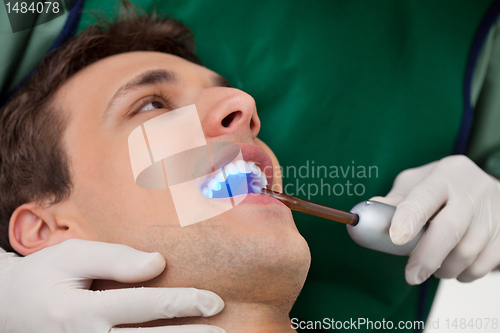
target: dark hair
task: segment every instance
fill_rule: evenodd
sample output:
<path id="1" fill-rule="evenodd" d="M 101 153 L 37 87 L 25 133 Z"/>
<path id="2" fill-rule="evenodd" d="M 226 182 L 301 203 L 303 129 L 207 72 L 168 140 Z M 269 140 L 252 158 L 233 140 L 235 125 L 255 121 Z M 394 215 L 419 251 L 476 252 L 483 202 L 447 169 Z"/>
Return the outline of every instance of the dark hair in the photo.
<path id="1" fill-rule="evenodd" d="M 42 60 L 33 74 L 0 111 L 0 246 L 8 251 L 13 251 L 9 241 L 8 228 L 10 218 L 15 209 L 25 203 L 31 202 L 55 204 L 68 198 L 71 191 L 71 175 L 69 161 L 61 143 L 61 139 L 67 120 L 58 109 L 53 97 L 56 92 L 69 78 L 82 69 L 99 60 L 117 54 L 134 51 L 156 51 L 176 55 L 197 64 L 202 64 L 194 52 L 195 43 L 191 31 L 181 23 L 175 20 L 161 17 L 156 14 L 146 15 L 137 9 L 129 2 L 123 1 L 121 8 L 121 13 L 116 19 L 110 22 L 101 21 L 93 25 L 67 43 L 51 52 Z"/>

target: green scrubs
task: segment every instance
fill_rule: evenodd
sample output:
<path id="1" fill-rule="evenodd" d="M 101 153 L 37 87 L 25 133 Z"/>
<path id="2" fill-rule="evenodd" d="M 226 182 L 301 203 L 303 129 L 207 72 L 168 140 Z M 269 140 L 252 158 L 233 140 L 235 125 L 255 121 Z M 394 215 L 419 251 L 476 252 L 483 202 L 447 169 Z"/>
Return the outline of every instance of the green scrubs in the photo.
<path id="1" fill-rule="evenodd" d="M 255 98 L 262 126 L 259 137 L 273 149 L 283 167 L 285 193 L 347 210 L 359 202 L 388 192 L 396 175 L 403 170 L 434 161 L 453 153 L 464 114 L 463 89 L 468 57 L 476 30 L 492 1 L 405 1 L 395 0 L 373 1 L 238 1 L 173 0 L 156 3 L 158 13 L 170 13 L 193 30 L 198 45 L 197 52 L 204 65 L 226 77 L 233 86 L 249 93 Z M 403 272 L 407 259 L 361 248 L 349 238 L 344 225 L 294 212 L 294 218 L 301 233 L 310 244 L 312 263 L 307 281 L 290 315 L 300 321 L 321 321 L 325 318 L 347 321 L 365 318 L 372 321 L 412 321 L 424 318 L 428 312 L 438 281 L 432 277 L 424 287 L 406 285 Z M 489 119 L 496 119 L 496 125 L 500 124 L 499 99 L 477 111 L 471 154 L 488 172 L 500 174 L 500 141 Z M 499 84 L 484 85 L 490 72 L 500 79 L 499 67 L 490 68 L 493 52 L 500 52 L 492 29 L 474 76 L 472 103 L 488 104 L 489 98 L 481 92 L 488 86 L 493 97 Z M 85 11 L 116 9 L 117 1 L 86 0 Z M 96 20 L 86 11 L 81 18 L 78 30 L 82 30 Z M 147 11 L 152 8 L 152 1 L 136 1 Z M 359 331 L 372 331 L 364 326 Z"/>

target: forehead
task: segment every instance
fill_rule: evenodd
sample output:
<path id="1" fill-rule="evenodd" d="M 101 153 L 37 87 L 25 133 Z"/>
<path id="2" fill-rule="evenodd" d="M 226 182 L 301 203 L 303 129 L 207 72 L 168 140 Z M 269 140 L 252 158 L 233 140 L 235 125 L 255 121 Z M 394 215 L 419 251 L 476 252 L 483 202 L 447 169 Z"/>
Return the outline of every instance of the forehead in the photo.
<path id="1" fill-rule="evenodd" d="M 182 72 L 187 76 L 214 75 L 215 73 L 205 67 L 196 64 L 175 55 L 160 52 L 140 51 L 117 54 L 100 60 L 88 66 L 79 72 L 76 76 L 88 76 L 99 75 L 104 72 L 115 77 L 122 77 L 128 74 L 132 74 L 143 69 L 155 67 L 167 68 L 176 71 Z"/>
<path id="2" fill-rule="evenodd" d="M 176 84 L 183 85 L 197 85 L 204 86 L 208 85 L 216 74 L 207 68 L 193 63 L 177 56 L 169 54 L 157 52 L 129 52 L 108 57 L 100 60 L 88 66 L 77 73 L 68 80 L 61 88 L 56 95 L 68 97 L 83 96 L 91 96 L 94 98 L 109 98 L 123 83 L 128 81 L 144 71 L 152 69 L 164 69 L 172 71 L 181 79 Z"/>

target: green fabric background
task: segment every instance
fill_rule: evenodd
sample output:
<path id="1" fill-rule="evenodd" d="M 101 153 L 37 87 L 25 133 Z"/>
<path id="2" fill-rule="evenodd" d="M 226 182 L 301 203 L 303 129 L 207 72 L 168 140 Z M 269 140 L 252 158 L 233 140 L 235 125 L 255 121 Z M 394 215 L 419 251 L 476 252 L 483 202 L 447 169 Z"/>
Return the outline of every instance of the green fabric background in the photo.
<path id="1" fill-rule="evenodd" d="M 390 189 L 393 179 L 400 171 L 436 160 L 452 153 L 462 114 L 462 90 L 464 70 L 469 49 L 475 30 L 491 1 L 427 1 L 384 0 L 380 1 L 238 1 L 170 0 L 155 4 L 158 12 L 171 14 L 193 29 L 196 37 L 199 56 L 206 66 L 225 76 L 232 85 L 249 93 L 255 98 L 262 123 L 261 137 L 275 152 L 284 168 L 298 168 L 305 165 L 346 167 L 353 166 L 378 167 L 378 177 L 362 178 L 349 176 L 337 178 L 298 177 L 291 174 L 283 182 L 289 185 L 287 193 L 308 199 L 307 193 L 297 192 L 297 185 L 320 186 L 322 181 L 331 185 L 351 183 L 364 185 L 364 195 L 328 194 L 309 196 L 312 201 L 348 210 L 357 203 L 374 195 L 384 195 Z M 344 226 L 298 213 L 293 213 L 299 229 L 309 243 L 312 255 L 312 263 L 307 282 L 291 314 L 301 320 L 368 318 L 372 320 L 415 320 L 419 287 L 408 286 L 404 280 L 404 267 L 407 259 L 367 250 L 356 245 L 349 238 Z M 110 13 L 117 8 L 117 1 L 87 0 L 85 6 L 86 11 L 98 10 Z M 80 22 L 80 31 L 94 21 L 87 11 Z M 146 10 L 151 9 L 153 1 L 137 1 Z M 437 280 L 432 279 L 431 296 L 437 285 Z"/>

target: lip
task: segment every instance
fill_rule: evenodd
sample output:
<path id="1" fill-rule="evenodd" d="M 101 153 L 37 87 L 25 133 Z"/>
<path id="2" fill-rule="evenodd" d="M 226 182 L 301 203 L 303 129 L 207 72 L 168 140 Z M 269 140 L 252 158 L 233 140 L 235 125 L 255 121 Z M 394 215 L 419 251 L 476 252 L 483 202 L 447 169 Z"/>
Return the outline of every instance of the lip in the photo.
<path id="1" fill-rule="evenodd" d="M 280 201 L 272 197 L 265 195 L 252 193 L 250 194 L 246 194 L 244 199 L 237 205 L 246 204 L 267 205 L 271 205 L 273 204 L 285 207 L 285 208 L 289 209 L 287 206 Z M 213 199 L 207 199 L 210 200 L 214 200 L 226 202 L 231 202 L 231 198 L 215 198 Z"/>
<path id="2" fill-rule="evenodd" d="M 245 198 L 240 204 L 250 204 L 267 205 L 274 204 L 279 205 L 285 207 L 289 209 L 287 206 L 280 201 L 272 197 L 266 195 L 258 194 L 247 194 Z"/>

